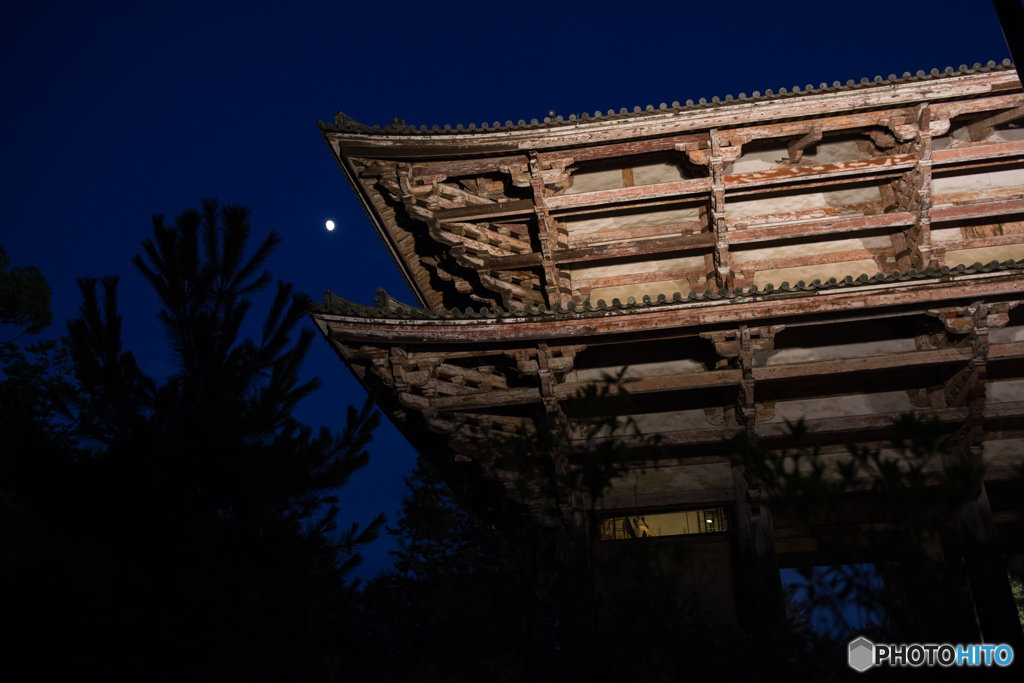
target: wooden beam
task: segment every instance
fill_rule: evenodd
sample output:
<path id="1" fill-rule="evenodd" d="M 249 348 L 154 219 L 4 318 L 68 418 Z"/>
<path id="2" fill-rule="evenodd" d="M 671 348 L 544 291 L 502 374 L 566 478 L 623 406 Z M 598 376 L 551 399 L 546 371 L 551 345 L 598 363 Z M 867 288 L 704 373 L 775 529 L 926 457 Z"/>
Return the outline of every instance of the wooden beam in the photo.
<path id="1" fill-rule="evenodd" d="M 1024 342 L 1009 342 L 1007 343 L 1000 343 L 990 344 L 988 354 L 988 360 L 998 360 L 1017 359 L 1024 358 Z"/>
<path id="2" fill-rule="evenodd" d="M 580 278 L 574 279 L 574 286 L 594 289 L 633 284 L 664 283 L 686 279 L 693 289 L 697 289 L 696 284 L 705 278 L 707 271 L 707 265 L 702 265 L 697 267 L 664 271 L 657 271 L 589 278 Z M 737 270 L 743 270 L 742 266 L 737 266 Z M 658 292 L 668 295 L 672 292 Z"/>
<path id="3" fill-rule="evenodd" d="M 845 218 L 798 223 L 761 228 L 749 228 L 741 230 L 730 230 L 729 235 L 730 244 L 739 244 L 779 239 L 791 239 L 831 233 L 847 232 L 910 225 L 914 224 L 915 216 L 908 212 Z"/>
<path id="4" fill-rule="evenodd" d="M 930 211 L 933 222 L 942 221 L 965 220 L 983 217 L 1024 213 L 1024 199 L 1008 199 L 1006 200 L 949 206 L 937 206 Z"/>
<path id="5" fill-rule="evenodd" d="M 554 251 L 551 256 L 556 264 L 563 264 L 587 261 L 595 261 L 671 252 L 687 251 L 704 248 L 714 244 L 714 238 L 709 232 L 693 235 L 633 241 L 627 241 L 590 247 Z M 541 254 L 536 253 L 513 256 L 494 256 L 485 260 L 486 267 L 492 270 L 516 269 L 540 265 Z"/>
<path id="6" fill-rule="evenodd" d="M 997 200 L 1024 198 L 1024 185 L 1015 187 L 995 188 L 974 191 L 950 193 L 933 196 L 933 207 L 970 203 L 974 203 Z"/>
<path id="7" fill-rule="evenodd" d="M 621 171 L 622 183 L 623 187 L 634 187 L 634 174 L 632 168 L 622 168 Z"/>
<path id="8" fill-rule="evenodd" d="M 770 381 L 812 376 L 826 376 L 883 370 L 905 367 L 923 367 L 969 361 L 972 355 L 971 349 L 949 348 L 947 349 L 905 352 L 857 358 L 847 358 L 772 366 L 754 367 L 753 372 L 754 378 L 759 381 Z"/>
<path id="9" fill-rule="evenodd" d="M 1001 235 L 989 237 L 938 242 L 937 245 L 943 248 L 947 251 L 953 251 L 1024 244 L 1024 233 L 1012 233 L 1014 234 Z"/>
<path id="10" fill-rule="evenodd" d="M 587 147 L 554 152 L 542 152 L 537 156 L 542 163 L 549 163 L 552 159 L 570 157 L 576 163 L 596 160 L 631 156 L 666 151 L 673 151 L 680 147 L 697 149 L 708 145 L 708 133 L 692 133 L 683 135 L 676 135 L 621 143 Z"/>
<path id="11" fill-rule="evenodd" d="M 527 199 L 525 200 L 516 200 L 500 203 L 434 211 L 433 218 L 439 221 L 449 222 L 530 214 L 534 213 L 534 200 Z"/>
<path id="12" fill-rule="evenodd" d="M 362 344 L 468 344 L 488 342 L 505 343 L 514 341 L 576 339 L 606 335 L 651 333 L 664 336 L 667 330 L 705 325 L 738 324 L 744 322 L 790 321 L 798 324 L 802 316 L 830 315 L 840 321 L 844 316 L 859 317 L 874 308 L 882 316 L 889 307 L 916 307 L 933 306 L 941 302 L 962 299 L 976 300 L 994 296 L 1018 296 L 1024 293 L 1024 276 L 1018 271 L 1005 271 L 954 279 L 884 284 L 868 288 L 856 287 L 756 298 L 738 303 L 728 299 L 694 302 L 600 316 L 563 317 L 555 324 L 547 317 L 486 318 L 463 320 L 408 320 L 396 321 L 313 312 L 314 319 L 324 321 L 329 327 L 332 339 Z"/>
<path id="13" fill-rule="evenodd" d="M 1013 141 L 966 147 L 961 147 L 934 151 L 931 156 L 934 166 L 945 166 L 980 160 L 999 159 L 1009 158 L 1024 155 L 1024 141 Z"/>
<path id="14" fill-rule="evenodd" d="M 903 413 L 883 413 L 878 414 L 806 420 L 804 424 L 808 434 L 838 433 L 890 428 L 897 421 L 902 418 Z M 943 422 L 958 422 L 968 418 L 969 408 L 947 408 L 935 410 L 921 410 L 913 412 L 923 417 L 937 419 Z M 790 432 L 784 421 L 779 423 L 762 423 L 757 426 L 758 438 L 786 438 Z"/>
<path id="15" fill-rule="evenodd" d="M 540 388 L 525 388 L 485 392 L 474 394 L 430 398 L 402 392 L 399 397 L 404 406 L 422 411 L 429 410 L 440 412 L 474 410 L 479 409 L 541 402 L 542 398 Z"/>
<path id="16" fill-rule="evenodd" d="M 700 231 L 704 226 L 703 222 L 695 221 L 677 223 L 619 230 L 583 234 L 574 236 L 570 231 L 569 238 L 570 246 L 574 248 L 587 246 L 591 244 L 669 235 L 690 234 Z"/>
<path id="17" fill-rule="evenodd" d="M 820 141 L 822 137 L 822 131 L 820 125 L 816 124 L 812 124 L 811 130 L 803 136 L 792 141 L 788 145 L 789 160 L 792 165 L 800 162 L 802 158 L 804 150 Z"/>
<path id="18" fill-rule="evenodd" d="M 637 186 L 624 188 L 550 197 L 545 200 L 549 210 L 570 209 L 622 203 L 642 200 L 697 195 L 709 190 L 711 182 L 706 178 Z"/>
<path id="19" fill-rule="evenodd" d="M 737 369 L 727 369 L 675 375 L 658 376 L 624 381 L 622 386 L 631 394 L 648 393 L 734 385 L 738 384 L 742 378 L 742 372 Z M 556 388 L 556 396 L 561 399 L 571 398 L 591 383 L 563 383 Z M 609 389 L 611 393 L 617 393 L 617 387 L 610 385 Z"/>
<path id="20" fill-rule="evenodd" d="M 870 175 L 886 170 L 907 169 L 913 167 L 917 160 L 914 154 L 899 154 L 871 159 L 840 162 L 811 166 L 796 166 L 760 172 L 724 175 L 724 183 L 727 189 L 741 189 L 745 187 L 809 181 L 828 178 Z"/>
<path id="21" fill-rule="evenodd" d="M 411 166 L 411 177 L 417 180 L 427 177 L 452 177 L 477 176 L 489 173 L 496 173 L 510 166 L 524 166 L 529 162 L 525 155 L 508 156 L 481 159 L 423 162 L 416 163 Z"/>
<path id="22" fill-rule="evenodd" d="M 982 140 L 989 136 L 995 126 L 1001 125 L 1024 117 L 1024 106 L 1020 106 L 997 114 L 988 116 L 980 120 L 969 125 L 968 129 L 971 140 L 978 141 Z"/>
<path id="23" fill-rule="evenodd" d="M 800 222 L 816 219 L 836 218 L 845 215 L 853 214 L 870 215 L 880 213 L 886 208 L 882 201 L 835 206 L 819 207 L 815 208 L 765 214 L 730 219 L 729 226 L 731 230 L 743 229 L 767 224 Z"/>

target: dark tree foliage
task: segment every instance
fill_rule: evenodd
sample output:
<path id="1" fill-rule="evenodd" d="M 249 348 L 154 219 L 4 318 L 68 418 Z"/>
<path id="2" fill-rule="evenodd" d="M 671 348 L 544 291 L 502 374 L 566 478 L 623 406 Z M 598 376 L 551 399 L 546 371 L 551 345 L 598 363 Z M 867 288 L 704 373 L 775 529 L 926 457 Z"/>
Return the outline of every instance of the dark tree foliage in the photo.
<path id="1" fill-rule="evenodd" d="M 427 462 L 420 458 L 416 472 L 407 482 L 411 490 L 403 502 L 403 515 L 396 527 L 387 530 L 399 539 L 400 549 L 394 552 L 396 571 L 373 578 L 359 595 L 358 641 L 364 643 L 359 649 L 375 653 L 354 679 L 362 681 L 488 681 L 557 680 L 560 673 L 557 586 L 558 573 L 549 533 L 526 523 L 497 530 L 468 509 Z"/>
<path id="2" fill-rule="evenodd" d="M 37 334 L 51 324 L 50 302 L 51 290 L 45 278 L 38 269 L 32 266 L 10 268 L 10 263 L 5 250 L 0 246 L 0 325 L 24 329 L 8 338 L 0 336 L 0 344 L 5 345 L 24 334 Z"/>
<path id="3" fill-rule="evenodd" d="M 376 538 L 385 519 L 382 514 L 364 528 L 337 529 L 337 493 L 368 460 L 366 449 L 380 420 L 371 403 L 348 410 L 346 427 L 337 434 L 303 425 L 292 416 L 293 407 L 320 386 L 317 379 L 302 383 L 298 375 L 314 334 L 299 326 L 309 306 L 308 298 L 279 281 L 259 339 L 238 339 L 253 295 L 272 283 L 264 264 L 280 240 L 274 232 L 248 256 L 249 209 L 203 200 L 201 211 L 187 210 L 171 226 L 155 215 L 153 236 L 133 262 L 160 296 L 159 315 L 178 367 L 162 384 L 145 375 L 122 343 L 116 277 L 80 279 L 83 301 L 79 318 L 68 324 L 73 384 L 41 399 L 59 407 L 70 438 L 58 438 L 45 420 L 23 422 L 17 399 L 0 402 L 5 445 L 3 452 L 3 582 L 15 595 L 5 616 L 18 630 L 4 648 L 32 672 L 49 670 L 112 680 L 335 680 L 342 674 L 349 651 L 339 658 L 338 640 L 351 592 L 343 579 L 360 561 L 358 547 Z M 8 373 L 4 396 L 47 393 L 45 385 L 21 372 Z"/>
<path id="4" fill-rule="evenodd" d="M 373 653 L 371 664 L 355 680 L 417 681 L 589 681 L 618 680 L 664 681 L 751 678 L 771 674 L 796 680 L 843 680 L 848 672 L 834 643 L 818 639 L 797 616 L 776 632 L 747 635 L 735 625 L 719 623 L 680 589 L 680 575 L 688 571 L 689 553 L 669 539 L 638 539 L 610 544 L 593 554 L 584 530 L 573 521 L 594 508 L 615 480 L 633 463 L 644 460 L 658 440 L 640 435 L 630 443 L 601 438 L 611 433 L 636 430 L 636 425 L 616 417 L 629 414 L 630 398 L 617 377 L 602 386 L 589 387 L 565 407 L 575 421 L 573 433 L 563 414 L 552 411 L 533 435 L 497 440 L 492 445 L 502 468 L 515 474 L 515 491 L 531 514 L 506 511 L 503 525 L 485 523 L 463 503 L 467 498 L 444 483 L 461 481 L 455 472 L 420 461 L 404 502 L 402 518 L 388 531 L 400 539 L 395 571 L 371 580 L 359 596 L 358 622 L 352 626 L 361 651 Z"/>
<path id="5" fill-rule="evenodd" d="M 968 579 L 973 560 L 965 556 L 964 512 L 977 506 L 985 467 L 956 454 L 957 428 L 911 414 L 903 415 L 893 426 L 894 434 L 888 448 L 849 444 L 845 456 L 828 458 L 806 443 L 804 422 L 789 425 L 792 447 L 778 451 L 765 451 L 740 435 L 727 446 L 744 463 L 749 479 L 758 483 L 773 514 L 785 517 L 811 531 L 817 550 L 800 570 L 808 581 L 808 605 L 805 612 L 831 613 L 833 622 L 844 626 L 843 606 L 854 604 L 868 614 L 885 615 L 882 623 L 871 624 L 859 631 L 839 628 L 838 646 L 861 634 L 877 642 L 979 643 L 985 638 L 979 631 L 978 612 L 986 608 L 980 601 L 1001 598 L 997 591 L 984 595 L 973 594 Z M 886 677 L 914 675 L 931 680 L 941 675 L 959 679 L 965 671 L 922 670 L 914 672 L 896 669 L 871 673 Z M 1023 494 L 1024 472 L 1022 468 L 1011 484 Z M 999 566 L 997 579 L 1004 580 L 1008 567 Z M 1011 644 L 1016 648 L 1022 634 L 1017 631 Z M 843 654 L 837 650 L 832 656 L 841 662 Z M 812 572 L 814 567 L 827 567 L 826 571 Z"/>

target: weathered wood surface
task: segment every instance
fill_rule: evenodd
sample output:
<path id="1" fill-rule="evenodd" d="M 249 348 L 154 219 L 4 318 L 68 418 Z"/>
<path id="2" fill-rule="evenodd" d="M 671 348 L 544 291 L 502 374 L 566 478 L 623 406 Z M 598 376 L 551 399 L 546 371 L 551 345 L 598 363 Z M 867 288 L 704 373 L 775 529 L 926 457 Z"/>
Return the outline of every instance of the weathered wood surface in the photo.
<path id="1" fill-rule="evenodd" d="M 903 417 L 903 413 L 893 412 L 846 416 L 830 418 L 805 420 L 804 424 L 808 434 L 814 435 L 851 433 L 886 430 Z M 659 444 L 663 446 L 706 444 L 714 443 L 734 436 L 743 431 L 743 427 L 720 427 L 714 428 L 658 432 Z M 917 415 L 925 419 L 936 419 L 942 422 L 961 422 L 969 416 L 969 407 L 915 410 Z M 788 425 L 784 422 L 771 422 L 757 424 L 756 432 L 759 439 L 774 439 L 787 438 L 790 433 Z M 1024 417 L 1024 401 L 1013 404 L 998 404 L 986 407 L 986 414 L 1016 417 Z M 628 435 L 593 438 L 590 443 L 614 442 L 640 446 L 644 441 L 643 437 Z M 577 445 L 584 445 L 584 440 L 577 440 Z"/>
<path id="2" fill-rule="evenodd" d="M 949 348 L 947 349 L 917 351 L 856 358 L 847 358 L 782 365 L 758 367 L 753 368 L 754 378 L 761 381 L 789 379 L 819 375 L 833 375 L 874 371 L 904 367 L 918 367 L 967 362 L 972 356 L 971 349 Z"/>
<path id="3" fill-rule="evenodd" d="M 581 248 L 552 251 L 552 257 L 555 263 L 564 264 L 588 261 L 594 261 L 643 255 L 650 255 L 668 252 L 678 252 L 704 248 L 714 243 L 714 237 L 709 234 L 693 235 L 642 240 L 617 242 L 612 244 Z M 516 256 L 496 256 L 486 259 L 486 266 L 491 270 L 514 269 L 533 266 L 540 263 L 540 253 L 533 253 Z"/>
<path id="4" fill-rule="evenodd" d="M 539 340 L 633 333 L 706 325 L 788 318 L 825 313 L 841 315 L 869 309 L 1003 295 L 1020 295 L 1024 290 L 1024 276 L 1014 272 L 943 282 L 939 281 L 896 283 L 862 289 L 856 288 L 823 290 L 807 295 L 774 296 L 736 303 L 727 299 L 656 307 L 640 312 L 634 311 L 597 317 L 563 317 L 556 321 L 530 317 L 460 320 L 404 320 L 351 317 L 325 313 L 313 313 L 314 318 L 325 321 L 336 339 L 365 343 L 433 343 L 472 344 L 490 341 Z"/>
<path id="5" fill-rule="evenodd" d="M 854 373 L 878 372 L 901 368 L 924 368 L 937 365 L 964 364 L 971 360 L 974 351 L 968 347 L 951 347 L 941 349 L 894 353 L 872 356 L 814 361 L 752 368 L 752 378 L 756 381 L 772 381 L 811 377 L 823 377 Z M 463 378 L 484 389 L 458 385 L 450 386 L 453 394 L 431 398 L 403 392 L 400 397 L 403 405 L 423 411 L 448 412 L 487 409 L 524 403 L 537 403 L 543 400 L 541 389 L 533 387 L 510 389 L 499 376 L 441 363 L 438 368 L 438 376 Z M 623 381 L 623 388 L 631 394 L 659 393 L 737 385 L 744 379 L 744 371 L 739 368 L 648 377 Z M 990 359 L 1024 358 L 1024 342 L 991 344 L 988 355 Z M 1003 417 L 1024 414 L 1024 401 L 986 406 L 986 416 Z M 564 400 L 574 397 L 591 382 L 565 382 L 555 385 L 553 399 Z M 683 437 L 692 441 L 666 441 L 665 444 L 698 442 L 693 430 L 686 430 Z M 552 369 L 563 373 L 571 368 L 571 360 L 565 362 Z M 613 394 L 618 390 L 613 384 L 609 388 Z"/>
<path id="6" fill-rule="evenodd" d="M 545 200 L 549 210 L 566 209 L 632 202 L 642 200 L 693 195 L 706 192 L 710 189 L 710 180 L 703 178 L 686 180 L 664 183 L 590 192 L 552 197 Z"/>
<path id="7" fill-rule="evenodd" d="M 848 231 L 893 229 L 895 254 L 872 253 L 880 269 L 936 266 L 953 244 L 930 245 L 930 220 L 952 221 L 1021 213 L 1024 196 L 990 193 L 984 205 L 967 199 L 940 203 L 929 216 L 927 181 L 917 204 L 893 207 L 888 200 L 858 210 L 854 205 L 767 216 L 727 220 L 726 197 L 755 196 L 871 182 L 897 186 L 909 172 L 921 178 L 935 168 L 960 169 L 1019 163 L 1024 156 L 1024 142 L 979 142 L 994 127 L 1015 119 L 1024 102 L 1015 73 L 998 71 L 871 87 L 651 113 L 644 116 L 568 122 L 560 126 L 419 136 L 394 132 L 381 136 L 322 132 L 350 176 L 421 303 L 436 307 L 451 294 L 494 305 L 581 303 L 594 286 L 611 286 L 616 277 L 573 280 L 572 264 L 668 255 L 692 249 L 707 252 L 706 272 L 665 272 L 694 286 L 749 286 L 758 267 L 736 268 L 729 246 L 783 239 L 799 240 Z M 568 238 L 566 217 L 655 207 L 682 202 L 711 205 L 699 227 L 656 226 Z M 805 149 L 830 136 L 854 131 L 870 137 L 860 150 L 871 158 L 812 166 L 801 160 Z M 728 165 L 742 154 L 744 144 L 772 138 L 789 147 L 790 162 L 766 172 L 727 174 Z M 710 177 L 636 186 L 631 157 L 639 164 L 676 158 Z M 581 164 L 616 162 L 622 176 L 622 189 L 565 194 Z M 929 157 L 929 138 L 949 132 L 951 123 L 958 127 L 970 124 L 974 142 L 957 142 Z M 423 229 L 449 252 L 442 258 L 422 249 L 418 229 Z M 713 227 L 714 245 L 706 245 L 692 232 Z M 512 218 L 520 231 L 479 223 Z M 657 282 L 653 273 L 641 273 L 634 282 Z M 533 186 L 533 205 L 518 189 Z"/>
<path id="8" fill-rule="evenodd" d="M 769 171 L 726 175 L 723 180 L 727 188 L 737 188 L 745 186 L 757 186 L 832 178 L 843 176 L 854 176 L 867 175 L 883 171 L 911 168 L 916 162 L 916 157 L 911 154 L 900 154 L 863 160 L 839 162 L 821 165 L 795 166 Z"/>
<path id="9" fill-rule="evenodd" d="M 950 206 L 935 206 L 930 212 L 933 222 L 940 221 L 965 220 L 982 217 L 1024 213 L 1024 199 L 1007 199 L 1007 200 Z"/>
<path id="10" fill-rule="evenodd" d="M 1011 142 L 1000 142 L 977 146 L 956 148 L 934 151 L 931 156 L 934 166 L 942 166 L 987 159 L 999 159 L 1024 155 L 1024 141 L 1015 141 Z"/>
<path id="11" fill-rule="evenodd" d="M 705 227 L 703 223 L 698 221 L 688 221 L 670 224 L 584 234 L 580 235 L 574 235 L 570 232 L 569 241 L 570 247 L 582 247 L 600 243 L 671 235 L 688 234 L 701 231 Z"/>
<path id="12" fill-rule="evenodd" d="M 476 206 L 436 211 L 432 214 L 434 219 L 447 222 L 465 220 L 473 220 L 521 215 L 534 213 L 534 200 L 518 200 L 508 202 L 491 204 L 483 206 Z"/>
<path id="13" fill-rule="evenodd" d="M 905 212 L 869 216 L 840 218 L 759 228 L 750 228 L 729 231 L 728 236 L 730 244 L 739 244 L 779 239 L 790 239 L 825 234 L 847 232 L 911 225 L 915 222 L 913 214 Z"/>
<path id="14" fill-rule="evenodd" d="M 1020 84 L 1014 71 L 997 71 L 956 77 L 894 84 L 887 87 L 855 89 L 764 101 L 738 102 L 726 106 L 690 109 L 643 117 L 572 122 L 554 128 L 496 131 L 491 134 L 472 133 L 429 136 L 395 134 L 387 136 L 325 132 L 325 137 L 342 144 L 346 155 L 382 158 L 421 158 L 433 156 L 495 152 L 515 152 L 528 149 L 548 150 L 576 146 L 590 146 L 614 143 L 633 138 L 678 135 L 717 127 L 721 129 L 780 119 L 833 116 L 864 109 L 911 107 L 921 101 L 963 100 L 936 106 L 936 115 L 947 116 L 1022 105 L 1020 94 L 1006 91 L 1019 90 Z"/>

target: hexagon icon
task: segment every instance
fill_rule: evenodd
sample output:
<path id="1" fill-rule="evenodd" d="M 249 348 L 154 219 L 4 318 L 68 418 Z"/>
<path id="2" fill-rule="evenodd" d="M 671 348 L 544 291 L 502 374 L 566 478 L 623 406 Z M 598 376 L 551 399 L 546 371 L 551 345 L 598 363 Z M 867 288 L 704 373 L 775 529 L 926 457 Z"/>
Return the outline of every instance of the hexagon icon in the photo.
<path id="1" fill-rule="evenodd" d="M 865 671 L 873 666 L 874 652 L 874 644 L 870 641 L 863 637 L 860 637 L 850 642 L 848 648 L 848 663 L 850 667 L 859 672 Z"/>

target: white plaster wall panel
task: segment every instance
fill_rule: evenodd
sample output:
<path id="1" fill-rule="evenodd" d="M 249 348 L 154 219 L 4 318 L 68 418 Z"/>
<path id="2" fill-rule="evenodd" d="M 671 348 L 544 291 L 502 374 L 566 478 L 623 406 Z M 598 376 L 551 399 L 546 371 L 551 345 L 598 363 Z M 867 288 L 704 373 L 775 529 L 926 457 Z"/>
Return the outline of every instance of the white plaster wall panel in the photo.
<path id="1" fill-rule="evenodd" d="M 573 185 L 564 193 L 566 195 L 620 188 L 623 186 L 621 170 L 617 169 L 577 173 L 573 173 Z"/>
<path id="2" fill-rule="evenodd" d="M 867 159 L 872 157 L 859 149 L 855 140 L 832 141 L 824 140 L 804 151 L 802 166 L 822 165 L 844 161 Z M 769 171 L 789 161 L 788 145 L 783 144 L 743 154 L 724 171 L 729 174 L 751 173 Z"/>
<path id="3" fill-rule="evenodd" d="M 957 241 L 963 239 L 963 233 L 960 227 L 956 227 L 940 228 L 936 229 L 933 227 L 930 232 L 932 242 L 935 243 L 949 241 Z"/>
<path id="4" fill-rule="evenodd" d="M 933 196 L 961 192 L 1012 187 L 1024 185 L 1024 169 L 1011 169 L 1005 170 L 956 176 L 943 176 L 940 170 L 937 176 L 933 178 L 932 191 Z"/>
<path id="5" fill-rule="evenodd" d="M 635 186 L 647 185 L 674 182 L 685 179 L 681 168 L 678 164 L 662 163 L 657 163 L 638 166 L 633 167 L 634 181 Z"/>
<path id="6" fill-rule="evenodd" d="M 780 402 L 776 403 L 774 416 L 769 422 L 795 421 L 801 418 L 809 420 L 849 416 L 904 412 L 922 410 L 912 405 L 905 391 L 849 395 Z"/>
<path id="7" fill-rule="evenodd" d="M 780 247 L 745 249 L 733 248 L 730 253 L 734 264 L 740 264 L 753 261 L 768 260 L 847 251 L 886 248 L 891 248 L 892 244 L 890 236 L 865 236 L 832 241 L 800 244 L 791 244 Z"/>
<path id="8" fill-rule="evenodd" d="M 570 270 L 573 280 L 598 278 L 646 273 L 670 272 L 699 267 L 704 264 L 704 256 L 687 256 L 675 258 L 651 258 L 640 262 L 579 268 Z"/>
<path id="9" fill-rule="evenodd" d="M 830 142 L 827 138 L 805 151 L 803 159 L 810 165 L 817 165 L 834 163 L 846 161 L 862 160 L 872 158 L 869 154 L 861 150 L 856 140 L 852 139 Z"/>
<path id="10" fill-rule="evenodd" d="M 990 343 L 1004 343 L 1024 341 L 1024 326 L 1008 326 L 1003 328 L 991 329 L 989 333 L 989 339 Z"/>
<path id="11" fill-rule="evenodd" d="M 987 264 L 993 261 L 1003 262 L 1009 259 L 1019 261 L 1024 260 L 1024 244 L 1002 246 L 952 251 L 948 251 L 945 256 L 945 265 L 952 266 L 963 264 L 968 266 L 978 262 Z"/>
<path id="12" fill-rule="evenodd" d="M 830 206 L 823 192 L 808 192 L 792 196 L 768 198 L 750 199 L 726 197 L 726 206 L 727 223 L 744 218 L 766 214 L 795 211 L 806 209 L 825 208 Z"/>
<path id="13" fill-rule="evenodd" d="M 749 199 L 726 197 L 727 222 L 758 215 L 819 208 L 836 207 L 846 205 L 881 201 L 881 194 L 876 186 L 869 186 L 849 189 L 824 192 L 808 192 L 790 196 L 769 198 Z M 849 214 L 854 217 L 859 214 Z"/>
<path id="14" fill-rule="evenodd" d="M 995 130 L 992 134 L 989 139 L 1002 142 L 1008 142 L 1024 140 L 1024 128 L 1018 128 L 1006 128 Z M 1017 123 L 1012 125 L 1019 125 L 1019 121 Z"/>
<path id="15" fill-rule="evenodd" d="M 618 496 L 634 494 L 638 495 L 709 489 L 724 489 L 733 487 L 731 468 L 728 463 L 707 464 L 660 468 L 652 468 L 641 471 L 632 471 L 620 478 L 612 480 L 611 492 L 605 495 Z"/>
<path id="16" fill-rule="evenodd" d="M 1024 380 L 1012 380 L 1010 381 L 990 381 L 986 383 L 986 401 L 989 403 L 1000 403 L 1020 401 L 1024 401 Z"/>
<path id="17" fill-rule="evenodd" d="M 565 221 L 566 228 L 571 236 L 629 229 L 695 221 L 699 220 L 699 209 L 697 205 L 680 208 L 671 208 L 646 212 L 641 214 L 622 216 L 609 216 L 575 220 L 571 217 Z"/>
<path id="18" fill-rule="evenodd" d="M 753 152 L 745 152 L 730 165 L 724 169 L 726 174 L 738 174 L 770 171 L 780 164 L 788 160 L 788 150 L 786 144 L 765 149 L 761 149 Z"/>
<path id="19" fill-rule="evenodd" d="M 835 190 L 824 193 L 825 201 L 829 206 L 836 207 L 852 204 L 881 201 L 881 194 L 879 190 L 876 186 L 869 186 L 842 190 Z"/>
<path id="20" fill-rule="evenodd" d="M 1000 128 L 992 132 L 985 141 L 986 143 L 1018 141 L 1024 139 L 1024 129 L 1018 128 Z M 947 137 L 950 142 L 954 141 L 959 145 L 970 140 L 969 129 L 970 125 L 966 124 L 953 129 Z M 933 140 L 933 150 L 936 148 Z"/>
<path id="21" fill-rule="evenodd" d="M 1005 466 L 1016 466 L 1024 463 L 1024 439 L 1006 439 L 1008 440 L 988 441 L 983 442 L 983 453 L 982 458 L 983 464 L 990 467 Z"/>
<path id="22" fill-rule="evenodd" d="M 818 278 L 823 282 L 834 276 L 837 280 L 849 276 L 858 277 L 862 274 L 873 275 L 879 271 L 874 260 L 865 259 L 854 261 L 763 271 L 758 271 L 754 277 L 754 283 L 759 289 L 763 289 L 766 284 L 772 284 L 777 287 L 784 282 L 788 282 L 793 285 L 800 281 L 809 283 Z"/>
<path id="23" fill-rule="evenodd" d="M 636 301 L 641 301 L 644 295 L 650 296 L 652 300 L 656 300 L 658 294 L 665 294 L 666 298 L 672 297 L 677 291 L 681 296 L 685 296 L 690 292 L 691 288 L 687 280 L 668 280 L 655 282 L 592 289 L 589 299 L 594 305 L 602 299 L 609 305 L 617 298 L 623 303 L 627 302 L 629 297 L 634 297 Z"/>
<path id="24" fill-rule="evenodd" d="M 754 356 L 754 367 L 769 366 L 824 360 L 867 357 L 912 351 L 916 350 L 914 339 L 889 339 L 871 342 L 813 347 L 783 348 Z"/>
<path id="25" fill-rule="evenodd" d="M 649 435 L 658 433 L 707 429 L 712 427 L 703 409 L 675 411 L 620 416 L 616 418 L 618 424 L 614 433 L 618 435 L 637 434 Z M 606 437 L 612 435 L 612 430 L 608 427 L 603 427 L 596 436 Z M 573 429 L 573 438 L 581 438 L 581 433 L 577 427 Z"/>
<path id="26" fill-rule="evenodd" d="M 641 363 L 628 366 L 623 378 L 628 380 L 670 375 L 699 373 L 706 370 L 703 364 L 693 360 L 686 359 L 653 363 Z M 616 376 L 625 366 L 609 367 L 577 370 L 577 382 L 589 382 L 602 381 L 605 375 Z"/>
<path id="27" fill-rule="evenodd" d="M 703 409 L 676 411 L 658 413 L 647 413 L 631 416 L 637 428 L 641 434 L 650 434 L 666 432 L 702 429 L 707 429 L 711 426 Z"/>

